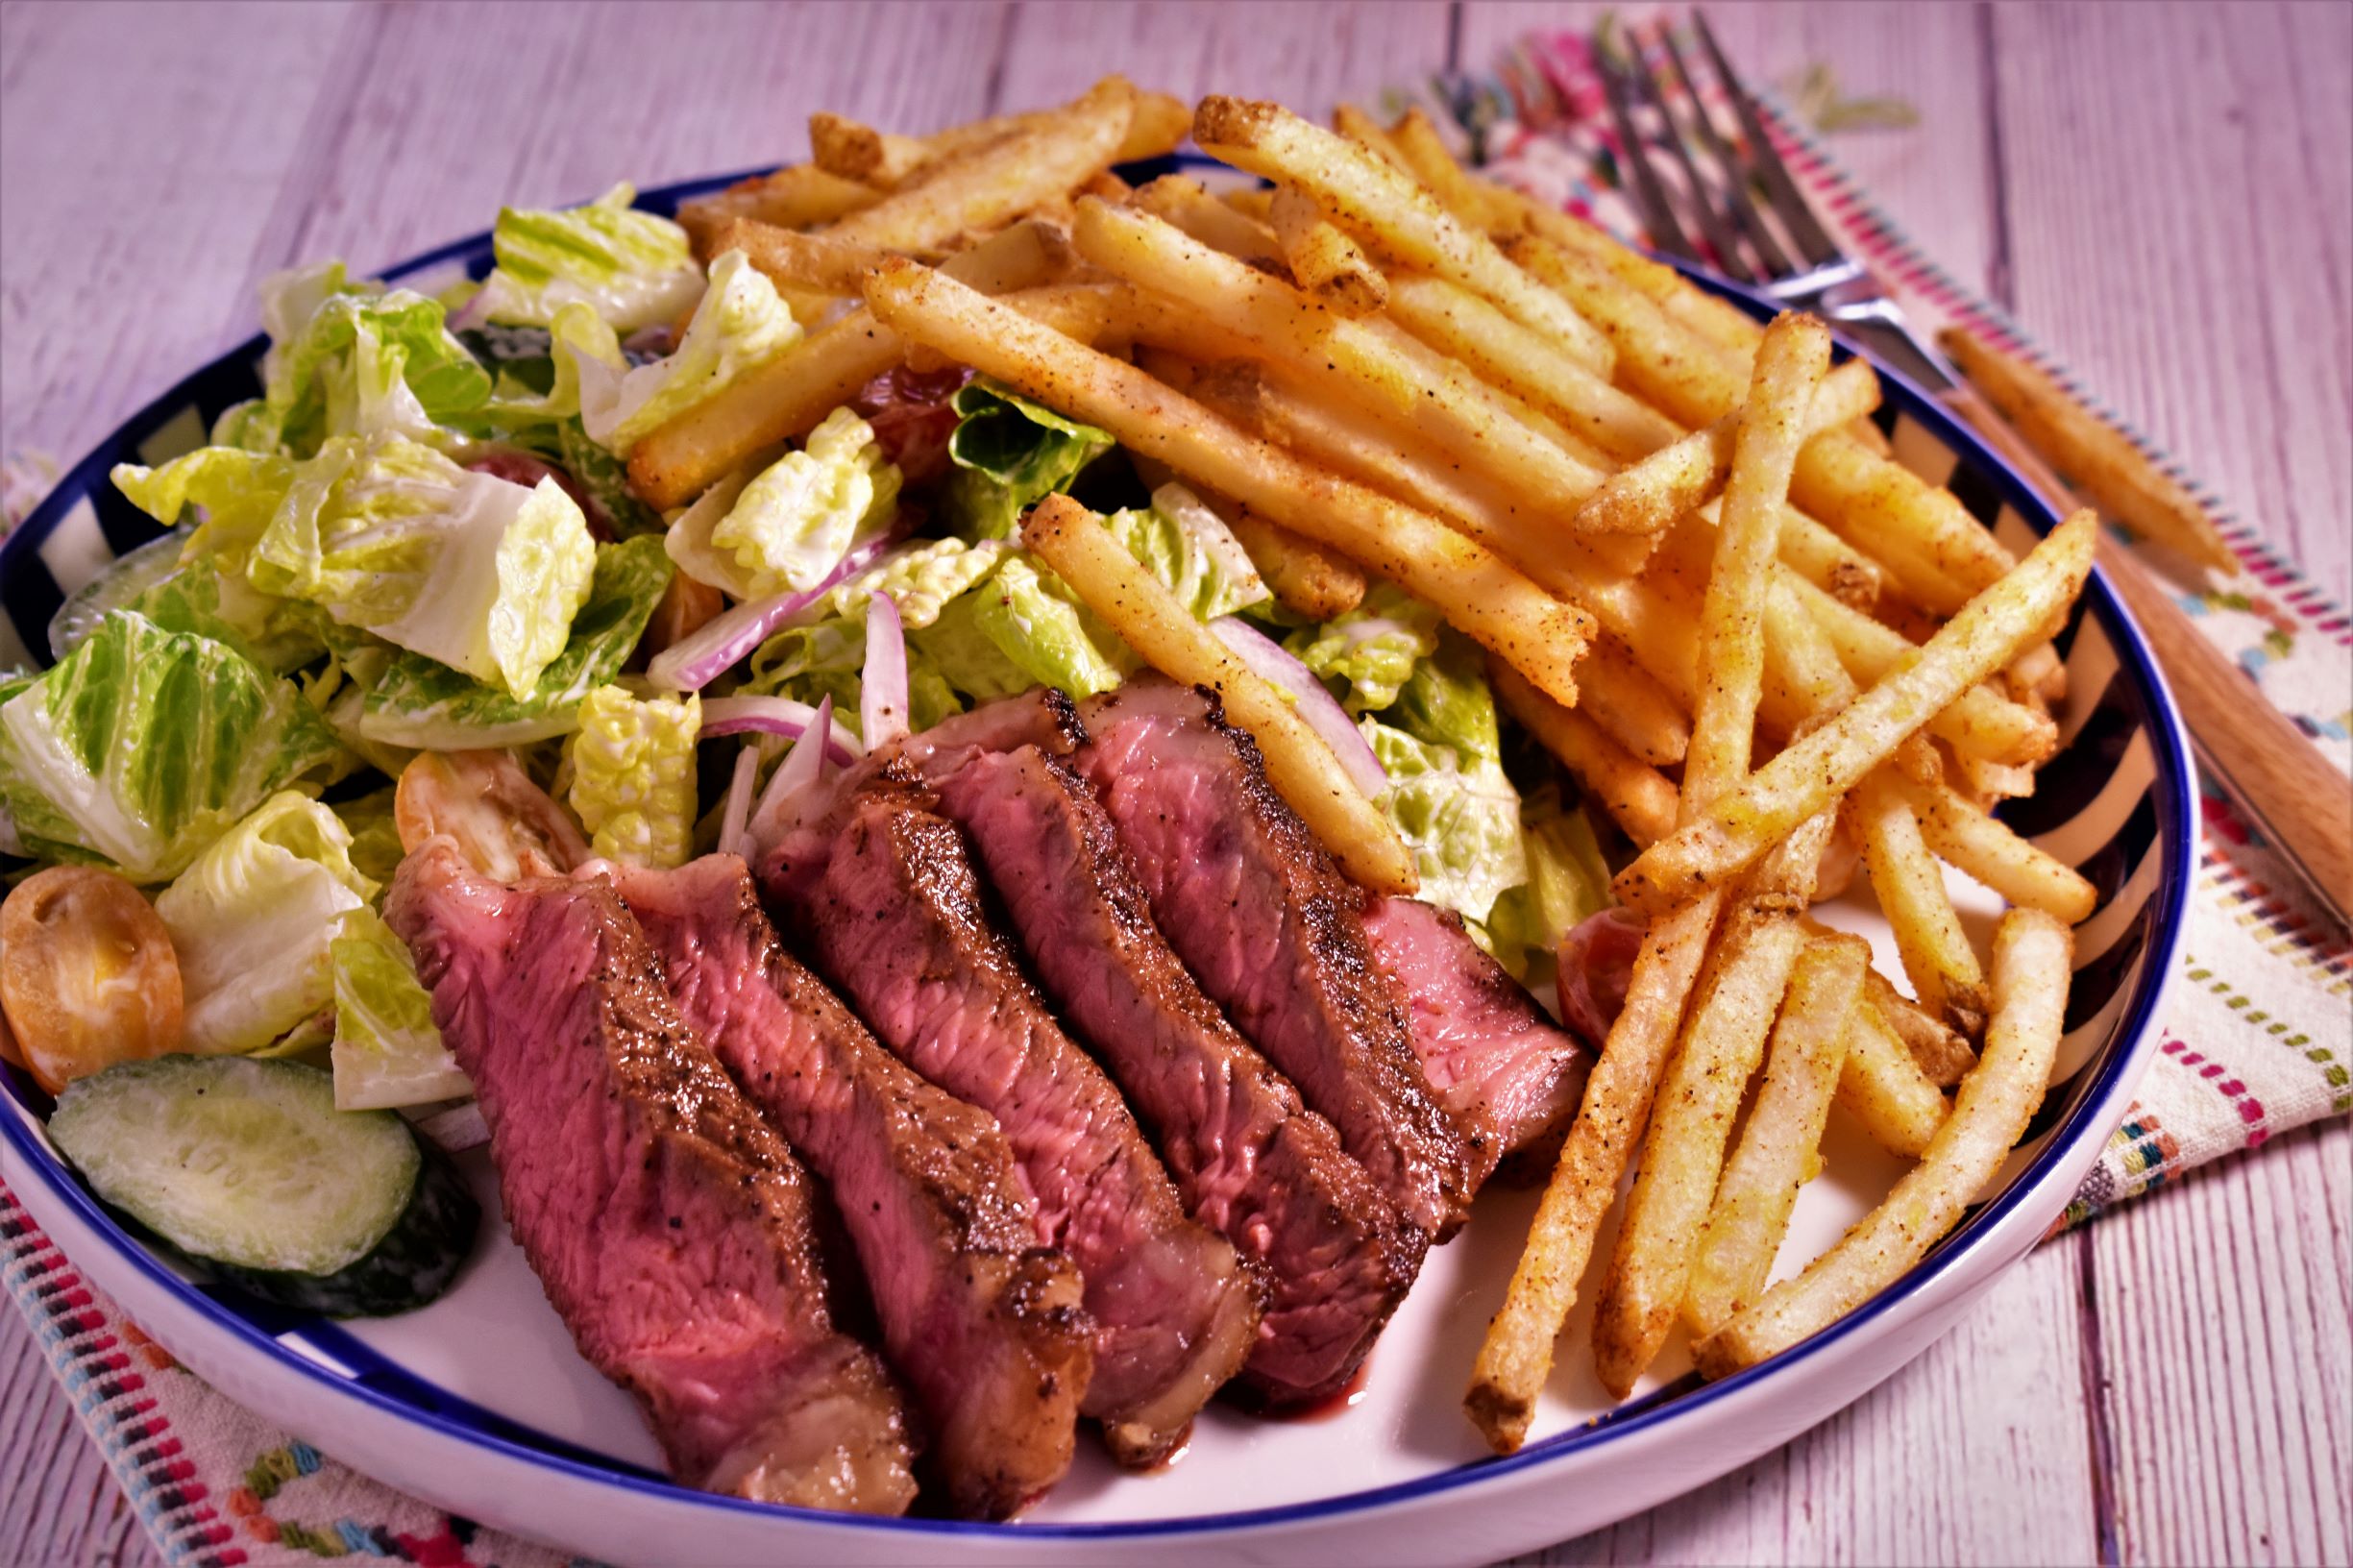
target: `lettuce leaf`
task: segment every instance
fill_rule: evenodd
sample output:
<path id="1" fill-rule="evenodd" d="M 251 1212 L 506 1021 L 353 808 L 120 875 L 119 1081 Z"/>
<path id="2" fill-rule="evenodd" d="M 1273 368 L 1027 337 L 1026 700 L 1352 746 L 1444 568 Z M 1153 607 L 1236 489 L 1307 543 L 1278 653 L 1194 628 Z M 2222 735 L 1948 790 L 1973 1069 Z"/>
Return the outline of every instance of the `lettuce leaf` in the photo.
<path id="1" fill-rule="evenodd" d="M 431 1017 L 430 997 L 417 977 L 407 947 L 373 910 L 362 906 L 342 915 L 330 944 L 334 1022 L 331 1057 L 337 1109 L 348 1111 L 399 1108 L 473 1095 L 473 1087 L 445 1045 Z"/>
<path id="2" fill-rule="evenodd" d="M 693 259 L 686 231 L 668 219 L 633 208 L 635 189 L 625 182 L 585 206 L 560 210 L 502 208 L 492 233 L 496 267 L 483 282 L 482 312 L 490 321 L 548 325 L 565 305 L 583 304 L 621 334 L 670 320 L 694 303 L 702 286 L 702 272 Z"/>
<path id="3" fill-rule="evenodd" d="M 329 1003 L 333 992 L 330 942 L 342 915 L 366 906 L 380 889 L 351 863 L 351 834 L 327 807 L 290 791 L 275 795 L 207 848 L 154 902 L 178 956 L 184 995 L 184 1048 L 198 1054 L 240 1053 L 264 1049 Z"/>
<path id="4" fill-rule="evenodd" d="M 577 503 L 550 478 L 530 487 L 462 468 L 437 451 L 403 435 L 366 440 L 339 435 L 301 471 L 255 550 L 247 576 L 260 591 L 317 603 L 335 619 L 522 697 L 564 648 L 573 619 L 587 598 L 595 564 L 595 546 Z"/>
<path id="5" fill-rule="evenodd" d="M 954 471 L 944 492 L 944 508 L 957 529 L 983 538 L 1010 538 L 1017 532 L 1021 512 L 1045 494 L 1067 488 L 1081 470 L 1115 444 L 1109 432 L 1068 419 L 993 380 L 982 379 L 968 382 L 953 395 L 950 405 L 962 417 L 947 445 Z"/>
<path id="6" fill-rule="evenodd" d="M 364 877 L 379 884 L 389 884 L 404 855 L 395 817 L 396 788 L 388 785 L 363 796 L 332 804 L 331 808 L 352 838 L 348 852 L 353 864 Z"/>
<path id="7" fill-rule="evenodd" d="M 1272 596 L 1244 550 L 1221 518 L 1182 484 L 1169 482 L 1153 491 L 1150 507 L 1125 509 L 1104 516 L 1104 524 L 1140 562 L 1160 579 L 1196 619 L 1205 622 L 1265 603 Z"/>
<path id="8" fill-rule="evenodd" d="M 651 867 L 676 867 L 690 858 L 697 801 L 695 743 L 700 723 L 700 701 L 697 694 L 640 699 L 615 685 L 592 689 L 579 707 L 579 726 L 571 747 L 573 773 L 568 798 L 601 857 Z"/>
<path id="9" fill-rule="evenodd" d="M 1053 686 L 1079 699 L 1116 687 L 1139 662 L 1130 649 L 1079 603 L 1059 577 L 1042 569 L 1023 551 L 1009 552 L 990 579 L 947 604 L 931 628 L 910 634 L 910 643 L 933 659 L 952 689 L 977 702 L 1018 693 L 1036 685 Z"/>
<path id="10" fill-rule="evenodd" d="M 752 655 L 746 691 L 788 696 L 814 703 L 803 677 L 856 672 L 863 664 L 866 607 L 873 592 L 887 593 L 900 613 L 903 629 L 911 634 L 934 625 L 945 605 L 993 575 L 1008 548 L 994 540 L 972 544 L 952 538 L 922 542 L 852 576 L 813 603 L 797 624 L 774 632 Z M 846 722 L 855 713 L 855 683 L 846 712 L 837 715 Z M 837 696 L 837 709 L 845 706 L 836 688 L 826 687 Z"/>
<path id="11" fill-rule="evenodd" d="M 0 798 L 28 852 L 43 857 L 109 863 L 135 882 L 153 883 L 173 877 L 265 797 L 343 755 L 331 734 L 292 683 L 267 674 L 222 644 L 193 634 L 168 631 L 135 611 L 110 613 L 65 658 L 0 706 Z"/>
<path id="12" fill-rule="evenodd" d="M 1408 677 L 1438 649 L 1441 617 L 1435 609 L 1385 581 L 1375 581 L 1357 609 L 1329 622 L 1290 633 L 1283 646 L 1327 683 L 1337 683 L 1343 706 L 1356 715 L 1382 710 L 1396 702 Z"/>
<path id="13" fill-rule="evenodd" d="M 407 652 L 393 656 L 366 681 L 356 728 L 369 740 L 382 745 L 435 749 L 490 748 L 520 745 L 568 734 L 576 727 L 578 707 L 591 689 L 614 680 L 634 649 L 674 572 L 658 536 L 643 537 L 598 549 L 586 601 L 574 619 L 565 648 L 544 668 L 531 691 L 520 698 L 432 660 Z"/>
<path id="14" fill-rule="evenodd" d="M 670 554 L 685 574 L 744 601 L 814 586 L 831 572 L 849 550 L 888 529 L 895 514 L 901 474 L 882 453 L 871 427 L 848 407 L 832 412 L 810 432 L 802 449 L 785 454 L 748 481 L 722 483 L 703 495 L 672 525 L 666 538 Z"/>
<path id="15" fill-rule="evenodd" d="M 213 430 L 213 442 L 264 453 L 308 457 L 331 436 L 396 432 L 423 442 L 445 439 L 444 424 L 485 404 L 492 391 L 492 378 L 446 327 L 446 310 L 439 302 L 407 290 L 348 281 L 341 262 L 274 275 L 261 284 L 262 317 L 273 343 L 263 362 L 264 397 L 226 410 Z"/>
<path id="16" fill-rule="evenodd" d="M 1614 902 L 1608 891 L 1609 875 L 1590 821 L 1580 807 L 1562 808 L 1556 792 L 1548 788 L 1525 800 L 1522 811 L 1523 842 L 1529 877 L 1498 897 L 1488 925 L 1497 956 L 1516 976 L 1546 972 L 1561 941 L 1579 922 Z"/>
<path id="17" fill-rule="evenodd" d="M 1493 757 L 1466 758 L 1452 746 L 1429 742 L 1368 716 L 1358 723 L 1391 781 L 1377 801 L 1414 856 L 1420 878 L 1418 896 L 1431 903 L 1457 910 L 1469 920 L 1484 924 L 1504 892 L 1527 880 L 1529 869 L 1522 839 L 1519 796 Z"/>
<path id="18" fill-rule="evenodd" d="M 1441 628 L 1437 652 L 1419 661 L 1402 685 L 1395 702 L 1384 713 L 1385 721 L 1425 742 L 1450 747 L 1469 760 L 1484 762 L 1501 759 L 1500 728 L 1494 699 L 1485 676 L 1483 656 L 1474 644 L 1450 628 Z"/>
<path id="19" fill-rule="evenodd" d="M 703 402 L 797 346 L 803 333 L 771 282 L 750 266 L 742 251 L 729 251 L 712 264 L 707 287 L 675 352 L 650 364 L 630 369 L 614 331 L 585 305 L 567 305 L 557 311 L 552 328 L 558 377 L 545 406 L 554 418 L 577 411 L 591 439 L 624 459 L 638 440 L 666 422 Z"/>

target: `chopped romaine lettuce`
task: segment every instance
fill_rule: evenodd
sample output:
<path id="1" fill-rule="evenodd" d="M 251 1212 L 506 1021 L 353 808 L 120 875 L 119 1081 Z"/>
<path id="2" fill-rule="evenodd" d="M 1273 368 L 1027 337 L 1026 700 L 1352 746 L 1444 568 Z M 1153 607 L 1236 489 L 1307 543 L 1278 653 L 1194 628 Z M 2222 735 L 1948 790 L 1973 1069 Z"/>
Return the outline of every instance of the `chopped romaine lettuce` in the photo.
<path id="1" fill-rule="evenodd" d="M 395 817 L 396 790 L 390 785 L 363 796 L 332 804 L 331 808 L 352 838 L 349 852 L 353 864 L 365 877 L 380 884 L 389 884 L 404 855 Z"/>
<path id="2" fill-rule="evenodd" d="M 729 251 L 713 262 L 706 290 L 674 354 L 637 369 L 628 367 L 614 331 L 584 304 L 558 309 L 553 326 L 558 375 L 547 405 L 555 418 L 576 410 L 592 439 L 623 458 L 645 434 L 796 347 L 802 331 L 773 285 L 740 251 Z M 574 407 L 562 406 L 568 392 L 577 402 Z"/>
<path id="3" fill-rule="evenodd" d="M 1021 511 L 1046 494 L 1066 488 L 1082 469 L 1115 444 L 1109 432 L 1077 423 L 991 380 L 974 380 L 954 393 L 950 405 L 962 417 L 947 445 L 954 467 L 944 497 L 947 513 L 959 530 L 984 538 L 1011 538 L 1017 531 Z"/>
<path id="4" fill-rule="evenodd" d="M 693 259 L 686 231 L 668 219 L 633 208 L 635 188 L 624 183 L 585 206 L 560 210 L 502 208 L 492 233 L 496 265 L 484 282 L 479 307 L 489 321 L 547 325 L 564 305 L 582 304 L 621 333 L 671 320 L 694 302 L 702 286 L 702 272 Z"/>
<path id="5" fill-rule="evenodd" d="M 1009 551 L 993 576 L 948 604 L 931 627 L 909 633 L 910 646 L 928 653 L 952 688 L 975 701 L 987 701 L 1042 684 L 1058 688 L 1078 699 L 1116 687 L 1139 661 L 1123 643 L 1080 604 L 1057 576 L 1041 569 L 1025 552 Z"/>
<path id="6" fill-rule="evenodd" d="M 247 576 L 262 592 L 316 602 L 340 624 L 357 626 L 521 698 L 564 648 L 574 617 L 587 598 L 595 565 L 595 545 L 578 505 L 551 478 L 529 487 L 461 467 L 430 447 L 394 434 L 366 441 L 338 436 L 302 469 L 255 551 Z"/>
<path id="7" fill-rule="evenodd" d="M 134 611 L 110 614 L 63 660 L 0 705 L 0 797 L 26 850 L 46 859 L 100 860 L 140 883 L 162 881 L 175 875 L 267 796 L 343 755 L 329 731 L 292 683 L 263 672 L 230 649 L 208 638 L 166 630 Z"/>
<path id="8" fill-rule="evenodd" d="M 268 453 L 308 456 L 331 436 L 396 432 L 423 442 L 440 440 L 448 422 L 481 406 L 492 393 L 492 378 L 446 328 L 444 306 L 410 290 L 347 281 L 341 262 L 272 276 L 261 286 L 263 321 L 273 342 L 263 364 L 264 397 L 229 409 L 214 426 L 214 442 Z"/>
<path id="9" fill-rule="evenodd" d="M 1418 661 L 1384 716 L 1385 721 L 1426 742 L 1449 746 L 1471 760 L 1491 761 L 1501 758 L 1501 740 L 1497 712 L 1480 649 L 1467 639 L 1448 628 L 1441 630 L 1436 654 Z"/>
<path id="10" fill-rule="evenodd" d="M 667 549 L 686 574 L 745 601 L 815 586 L 835 569 L 846 552 L 888 529 L 895 513 L 901 475 L 877 447 L 872 428 L 848 407 L 838 408 L 811 431 L 802 450 L 786 453 L 748 481 L 718 485 L 696 502 L 667 531 Z"/>
<path id="11" fill-rule="evenodd" d="M 357 729 L 367 739 L 380 745 L 438 749 L 490 748 L 520 745 L 568 734 L 576 727 L 578 706 L 592 688 L 612 681 L 637 645 L 674 571 L 658 537 L 644 536 L 599 549 L 586 602 L 575 618 L 564 649 L 542 672 L 533 690 L 519 698 L 418 654 L 397 653 L 364 682 Z"/>
<path id="12" fill-rule="evenodd" d="M 373 910 L 362 906 L 343 914 L 330 945 L 334 1011 L 331 1060 L 337 1109 L 347 1111 L 400 1108 L 472 1095 L 473 1087 L 446 1047 L 432 1020 L 429 994 L 419 981 L 407 947 Z"/>
<path id="13" fill-rule="evenodd" d="M 1549 972 L 1551 958 L 1567 933 L 1587 917 L 1610 906 L 1609 876 L 1590 822 L 1580 807 L 1561 808 L 1556 793 L 1549 787 L 1525 800 L 1522 811 L 1523 842 L 1529 877 L 1499 896 L 1488 923 L 1497 957 L 1516 975 Z"/>
<path id="14" fill-rule="evenodd" d="M 167 527 L 178 526 L 190 505 L 202 509 L 203 521 L 186 536 L 183 559 L 210 557 L 233 563 L 240 571 L 294 482 L 298 465 L 286 457 L 226 446 L 210 446 L 195 450 L 156 468 L 118 463 L 111 472 L 112 483 L 135 504 Z"/>
<path id="15" fill-rule="evenodd" d="M 172 936 L 184 993 L 184 1048 L 197 1054 L 234 1054 L 263 1049 L 328 1004 L 333 992 L 329 943 L 344 912 L 364 908 L 379 890 L 350 861 L 351 835 L 329 808 L 290 791 L 271 797 L 212 844 L 156 900 L 156 910 Z"/>
<path id="16" fill-rule="evenodd" d="M 1283 645 L 1327 683 L 1340 682 L 1338 695 L 1347 710 L 1357 715 L 1382 710 L 1393 703 L 1417 665 L 1437 652 L 1441 621 L 1438 611 L 1387 582 L 1374 582 L 1357 609 L 1322 625 L 1294 631 Z"/>
<path id="17" fill-rule="evenodd" d="M 697 694 L 640 699 L 617 686 L 599 686 L 580 704 L 578 728 L 571 747 L 573 776 L 568 797 L 600 856 L 649 867 L 676 867 L 691 855 L 696 805 L 695 745 L 700 723 L 700 701 Z"/>
<path id="18" fill-rule="evenodd" d="M 1170 482 L 1153 491 L 1150 507 L 1126 509 L 1106 515 L 1103 523 L 1148 570 L 1163 582 L 1196 619 L 1206 622 L 1266 602 L 1271 595 L 1243 548 L 1222 520 L 1184 485 Z"/>
<path id="19" fill-rule="evenodd" d="M 1419 875 L 1418 895 L 1428 902 L 1456 910 L 1473 922 L 1486 922 L 1501 894 L 1527 879 L 1528 864 L 1521 838 L 1520 797 L 1494 757 L 1466 758 L 1453 747 L 1425 741 L 1368 716 L 1359 723 L 1391 781 L 1378 801 L 1414 856 Z"/>
<path id="20" fill-rule="evenodd" d="M 1008 549 L 994 540 L 972 545 L 952 538 L 923 542 L 851 576 L 810 605 L 794 624 L 775 632 L 752 654 L 747 691 L 794 697 L 813 703 L 817 699 L 795 687 L 801 676 L 856 671 L 863 662 L 866 607 L 873 592 L 889 594 L 899 612 L 903 628 L 910 634 L 935 624 L 944 605 L 990 576 Z"/>

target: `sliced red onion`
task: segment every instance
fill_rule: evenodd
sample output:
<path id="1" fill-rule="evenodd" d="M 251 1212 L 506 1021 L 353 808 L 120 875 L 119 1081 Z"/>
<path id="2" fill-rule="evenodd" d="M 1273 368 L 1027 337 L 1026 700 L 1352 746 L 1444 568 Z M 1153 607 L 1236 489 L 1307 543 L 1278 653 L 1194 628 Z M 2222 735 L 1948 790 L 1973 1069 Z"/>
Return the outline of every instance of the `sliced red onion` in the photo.
<path id="1" fill-rule="evenodd" d="M 750 845 L 746 829 L 750 815 L 757 779 L 758 747 L 748 742 L 740 747 L 724 801 L 717 847 L 720 852 L 750 859 Z"/>
<path id="2" fill-rule="evenodd" d="M 712 698 L 702 701 L 699 738 L 708 739 L 731 734 L 751 733 L 774 734 L 797 740 L 810 728 L 823 726 L 828 732 L 826 749 L 831 760 L 844 767 L 858 759 L 866 749 L 846 727 L 832 720 L 829 696 L 816 708 L 788 698 L 753 695 Z"/>
<path id="3" fill-rule="evenodd" d="M 490 1134 L 478 1102 L 468 1100 L 423 1118 L 415 1123 L 416 1130 L 443 1150 L 451 1154 L 460 1153 L 487 1142 Z"/>
<path id="4" fill-rule="evenodd" d="M 645 678 L 658 690 L 697 691 L 747 657 L 765 641 L 846 579 L 876 564 L 902 534 L 896 523 L 889 532 L 852 548 L 815 586 L 736 605 L 655 656 L 648 665 Z"/>
<path id="5" fill-rule="evenodd" d="M 747 832 L 754 857 L 776 845 L 798 822 L 805 804 L 815 797 L 822 782 L 827 747 L 804 733 L 775 769 L 751 816 Z M 829 695 L 819 703 L 809 728 L 821 734 L 832 729 L 832 700 Z"/>
<path id="6" fill-rule="evenodd" d="M 892 597 L 876 591 L 869 597 L 866 652 L 862 677 L 861 728 L 867 749 L 871 750 L 909 732 L 910 698 L 906 649 L 902 620 Z"/>
<path id="7" fill-rule="evenodd" d="M 1292 696 L 1298 716 L 1327 743 L 1352 781 L 1368 797 L 1378 796 L 1388 785 L 1385 770 L 1355 723 L 1306 665 L 1238 618 L 1228 616 L 1212 621 L 1208 626 L 1250 671 Z"/>
<path id="8" fill-rule="evenodd" d="M 1558 1004 L 1563 1024 L 1597 1047 L 1605 1041 L 1623 1006 L 1648 925 L 1641 917 L 1620 906 L 1613 906 L 1586 918 L 1564 936 L 1556 955 Z"/>

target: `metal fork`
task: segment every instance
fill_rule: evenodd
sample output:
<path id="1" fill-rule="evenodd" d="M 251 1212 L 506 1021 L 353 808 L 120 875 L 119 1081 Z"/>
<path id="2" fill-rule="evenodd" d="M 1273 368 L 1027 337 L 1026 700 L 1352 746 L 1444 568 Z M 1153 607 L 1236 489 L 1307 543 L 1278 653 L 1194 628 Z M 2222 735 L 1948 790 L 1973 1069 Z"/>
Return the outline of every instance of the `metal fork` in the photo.
<path id="1" fill-rule="evenodd" d="M 1739 147 L 1719 133 L 1671 29 L 1661 23 L 1655 34 L 1671 81 L 1685 105 L 1679 116 L 1630 36 L 1630 50 L 1596 49 L 1613 123 L 1628 162 L 1632 192 L 1657 248 L 1754 287 L 1787 308 L 1817 314 L 1936 394 L 1962 386 L 1962 377 L 1924 334 L 1915 330 L 1863 261 L 1842 251 L 1807 205 L 1775 145 L 1753 98 L 1731 67 L 1703 14 L 1693 12 L 1694 29 L 1741 128 Z M 1656 164 L 1657 147 L 1635 129 L 1631 101 L 1638 96 L 1669 131 L 1668 154 L 1682 176 L 1688 206 L 1705 249 L 1687 232 Z M 1712 180 L 1699 166 L 1703 156 L 1718 172 Z M 1775 234 L 1766 210 L 1779 223 L 1787 243 Z"/>
<path id="2" fill-rule="evenodd" d="M 1742 132 L 1738 148 L 1721 135 L 1669 26 L 1655 30 L 1668 75 L 1683 101 L 1679 115 L 1632 38 L 1625 52 L 1597 37 L 1595 51 L 1634 200 L 1658 249 L 1754 287 L 1787 308 L 1814 312 L 1931 392 L 1949 412 L 1973 428 L 2063 513 L 2084 504 L 2043 455 L 1987 404 L 1900 307 L 1862 260 L 1843 252 L 1808 206 L 1774 143 L 1762 114 L 1701 13 L 1693 12 L 1694 29 Z M 2098 565 L 2146 636 L 2176 698 L 2203 770 L 2232 796 L 2342 928 L 2353 933 L 2353 815 L 2344 781 L 2288 718 L 2260 697 L 2251 701 L 2244 674 L 2191 621 L 2170 594 L 2109 534 L 2102 533 Z M 1636 131 L 1634 100 L 1646 103 L 1667 130 L 1666 154 Z M 1671 159 L 1702 243 L 1682 224 L 1660 164 Z M 1718 173 L 1712 180 L 1702 171 L 1703 156 Z"/>

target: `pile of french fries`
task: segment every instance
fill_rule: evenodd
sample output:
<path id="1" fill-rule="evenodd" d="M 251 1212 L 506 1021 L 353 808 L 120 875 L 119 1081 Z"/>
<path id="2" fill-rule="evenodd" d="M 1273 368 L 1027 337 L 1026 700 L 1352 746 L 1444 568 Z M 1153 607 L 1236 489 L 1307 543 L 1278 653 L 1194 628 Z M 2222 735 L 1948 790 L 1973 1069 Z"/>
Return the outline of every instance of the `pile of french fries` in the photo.
<path id="1" fill-rule="evenodd" d="M 1115 435 L 1143 466 L 1181 477 L 1226 517 L 1284 604 L 1315 619 L 1342 613 L 1377 576 L 1422 597 L 1488 651 L 1498 697 L 1638 847 L 1615 892 L 1650 922 L 1627 994 L 1476 1366 L 1465 1409 L 1499 1451 L 1523 1440 L 1605 1214 L 1637 1170 L 1598 1296 L 1593 1348 L 1604 1384 L 1623 1398 L 1680 1322 L 1711 1376 L 1752 1364 L 1819 1331 L 1916 1263 L 2000 1164 L 2043 1096 L 2063 1023 L 2073 925 L 2092 912 L 2094 889 L 1989 814 L 2054 751 L 2062 670 L 2049 645 L 2090 570 L 2096 523 L 2080 513 L 2018 560 L 1947 493 L 1896 463 L 1872 421 L 1879 385 L 1810 318 L 1752 319 L 1594 229 L 1462 169 L 1418 111 L 1388 127 L 1343 108 L 1330 131 L 1272 105 L 1211 96 L 1194 110 L 1111 77 L 1067 106 L 911 139 L 822 114 L 811 123 L 815 160 L 747 184 L 683 215 L 705 253 L 741 248 L 815 329 L 803 347 L 641 441 L 628 461 L 637 491 L 668 508 L 813 425 L 891 365 L 960 363 Z M 1273 781 L 1360 882 L 1409 891 L 1411 859 L 1313 731 L 1065 497 L 1034 509 L 1023 540 L 1154 667 L 1213 687 L 1262 745 Z M 1914 1166 L 1880 1207 L 1795 1279 L 1767 1283 L 1833 1103 Z M 1808 916 L 1859 864 L 1893 930 L 1909 993 L 1872 968 L 1869 948 Z M 1179 175 L 1130 189 L 1113 165 L 1170 151 L 1186 136 L 1270 187 L 1217 195 Z M 1949 865 L 2012 903 L 1982 961 L 1945 892 Z"/>

